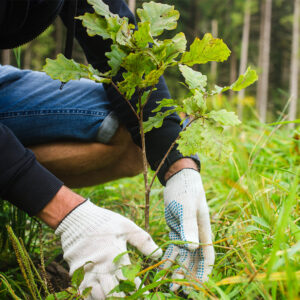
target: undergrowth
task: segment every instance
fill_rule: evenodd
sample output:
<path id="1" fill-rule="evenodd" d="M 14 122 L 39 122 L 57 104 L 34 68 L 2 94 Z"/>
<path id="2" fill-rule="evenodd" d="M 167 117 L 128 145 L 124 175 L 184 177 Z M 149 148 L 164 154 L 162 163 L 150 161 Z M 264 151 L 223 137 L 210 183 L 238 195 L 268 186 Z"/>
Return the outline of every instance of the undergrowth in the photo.
<path id="1" fill-rule="evenodd" d="M 296 299 L 300 293 L 300 248 L 299 165 L 300 161 L 299 134 L 293 131 L 273 126 L 265 126 L 255 123 L 251 123 L 229 131 L 234 152 L 231 158 L 224 165 L 200 156 L 202 164 L 202 176 L 210 208 L 216 255 L 215 265 L 210 281 L 202 287 L 198 285 L 197 295 L 193 293 L 192 298 L 231 299 Z M 81 193 L 99 205 L 119 212 L 133 220 L 139 225 L 143 226 L 143 178 L 139 176 L 135 178 L 119 180 L 102 186 L 79 190 Z M 150 232 L 156 242 L 161 245 L 168 241 L 168 230 L 163 217 L 164 213 L 162 193 L 163 189 L 157 181 L 151 193 L 152 202 L 150 212 Z M 165 287 L 156 290 L 167 292 L 169 288 Z"/>
<path id="2" fill-rule="evenodd" d="M 210 208 L 216 255 L 216 262 L 209 282 L 202 286 L 192 280 L 183 283 L 191 289 L 190 299 L 297 299 L 300 294 L 300 240 L 299 173 L 300 154 L 299 133 L 287 129 L 253 123 L 249 123 L 228 131 L 234 151 L 232 157 L 226 162 L 222 164 L 200 156 L 202 164 L 202 176 Z M 77 190 L 82 195 L 89 198 L 98 205 L 118 212 L 142 226 L 144 221 L 143 175 L 132 178 L 124 179 L 98 186 Z M 146 260 L 137 254 L 131 254 L 132 261 L 135 268 L 128 277 L 138 275 L 143 278 L 145 287 L 151 289 L 151 299 L 180 299 L 182 294 L 170 294 L 167 282 L 171 280 L 170 272 L 162 273 L 162 280 L 158 283 L 157 269 L 151 267 L 155 262 Z M 161 246 L 168 242 L 168 229 L 164 219 L 163 187 L 156 181 L 151 193 L 150 218 L 150 233 L 156 242 Z M 20 271 L 16 272 L 1 269 L 0 278 L 0 299 L 9 299 L 8 283 L 20 299 L 30 299 L 30 292 L 20 280 Z M 53 245 L 45 241 L 45 265 L 53 249 Z M 127 299 L 142 299 L 141 292 L 136 290 Z M 55 252 L 59 252 L 57 244 Z M 52 237 L 47 233 L 48 238 Z"/>

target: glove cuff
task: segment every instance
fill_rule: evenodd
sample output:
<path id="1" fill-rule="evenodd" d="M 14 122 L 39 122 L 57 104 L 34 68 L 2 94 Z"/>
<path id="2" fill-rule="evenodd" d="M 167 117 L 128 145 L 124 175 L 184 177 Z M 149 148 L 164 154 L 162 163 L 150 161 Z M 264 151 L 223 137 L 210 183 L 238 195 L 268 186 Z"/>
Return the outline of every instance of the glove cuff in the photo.
<path id="1" fill-rule="evenodd" d="M 167 181 L 166 186 L 167 187 L 168 185 L 177 184 L 178 180 L 180 182 L 188 182 L 191 184 L 195 183 L 195 184 L 199 182 L 199 178 L 201 181 L 201 177 L 200 172 L 192 168 L 184 168 L 172 175 L 171 175 Z"/>
<path id="2" fill-rule="evenodd" d="M 185 203 L 189 203 L 191 197 L 196 197 L 198 203 L 206 203 L 205 193 L 202 182 L 200 173 L 194 169 L 185 168 L 176 173 L 168 179 L 166 186 L 164 190 L 164 195 L 165 205 L 168 205 L 171 201 L 176 200 L 174 201 Z"/>
<path id="3" fill-rule="evenodd" d="M 106 209 L 101 208 L 95 205 L 88 199 L 78 206 L 67 215 L 62 221 L 56 229 L 55 234 L 62 236 L 63 240 L 68 240 L 70 244 L 71 242 L 83 235 L 92 233 L 100 227 L 110 219 Z"/>
<path id="4" fill-rule="evenodd" d="M 198 172 L 196 173 L 201 173 L 193 168 L 185 168 L 183 169 L 182 169 L 176 172 L 170 176 L 166 182 L 166 185 L 168 181 L 176 175 L 183 171 L 184 170 L 192 170 Z"/>

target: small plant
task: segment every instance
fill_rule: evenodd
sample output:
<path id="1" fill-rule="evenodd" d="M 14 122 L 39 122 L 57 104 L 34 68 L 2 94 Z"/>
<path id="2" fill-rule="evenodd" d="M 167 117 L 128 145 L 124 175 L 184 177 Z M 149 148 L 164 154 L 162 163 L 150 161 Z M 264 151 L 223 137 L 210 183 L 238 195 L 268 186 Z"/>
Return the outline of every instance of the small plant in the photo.
<path id="1" fill-rule="evenodd" d="M 7 258 L 6 254 L 13 250 L 11 246 L 8 241 L 8 234 L 7 230 L 6 225 L 10 225 L 13 230 L 18 237 L 21 237 L 28 252 L 32 253 L 36 247 L 36 243 L 38 238 L 39 231 L 38 222 L 32 222 L 31 218 L 27 214 L 11 204 L 5 201 L 1 201 L 0 204 L 0 253 L 2 254 L 2 258 Z M 5 261 L 1 261 L 1 263 L 5 264 Z"/>
<path id="2" fill-rule="evenodd" d="M 92 288 L 90 287 L 86 288 L 82 293 L 80 292 L 79 287 L 84 278 L 84 266 L 83 266 L 79 268 L 73 273 L 73 275 L 71 281 L 71 286 L 65 290 L 60 292 L 48 295 L 45 300 L 79 300 L 86 299 L 89 295 L 91 292 Z"/>
<path id="3" fill-rule="evenodd" d="M 36 284 L 39 283 L 43 290 L 46 295 L 50 294 L 48 289 L 47 284 L 46 278 L 42 279 L 42 278 L 31 259 L 23 243 L 22 239 L 18 239 L 10 226 L 7 226 L 8 235 L 13 247 L 18 263 L 27 286 L 33 299 L 43 299 L 39 286 Z M 12 296 L 11 289 L 8 289 Z M 44 264 L 42 261 L 41 265 L 44 266 Z M 42 271 L 45 273 L 45 270 Z M 42 258 L 43 260 L 43 255 Z"/>
<path id="4" fill-rule="evenodd" d="M 217 86 L 211 90 L 207 87 L 207 77 L 200 72 L 194 71 L 191 67 L 195 65 L 208 63 L 212 61 L 223 62 L 229 57 L 230 51 L 226 45 L 221 39 L 213 38 L 211 34 L 206 34 L 202 39 L 196 38 L 190 47 L 190 51 L 186 50 L 187 43 L 184 33 L 178 33 L 171 39 L 159 40 L 158 37 L 166 30 L 176 29 L 179 12 L 169 5 L 151 2 L 143 4 L 143 8 L 136 10 L 140 20 L 137 29 L 124 18 L 110 12 L 108 6 L 100 0 L 88 0 L 96 12 L 77 17 L 87 29 L 87 33 L 91 36 L 99 35 L 104 39 L 112 40 L 111 51 L 106 53 L 111 70 L 105 73 L 101 73 L 90 65 L 86 66 L 67 59 L 61 53 L 55 61 L 48 58 L 43 70 L 53 78 L 65 82 L 73 79 L 88 78 L 96 82 L 112 84 L 115 88 L 124 98 L 139 121 L 143 156 L 145 195 L 145 229 L 149 230 L 149 203 L 150 191 L 156 176 L 171 149 L 178 143 L 179 149 L 184 156 L 194 154 L 201 148 L 207 155 L 219 159 L 231 151 L 222 134 L 225 126 L 234 126 L 240 123 L 234 112 L 229 112 L 224 109 L 208 111 L 207 104 L 209 97 L 229 90 L 238 91 L 248 86 L 257 80 L 257 73 L 250 68 L 230 86 L 221 88 Z M 164 118 L 175 112 L 185 114 L 189 120 L 188 125 L 173 143 L 158 167 L 150 182 L 148 176 L 145 142 L 145 134 L 154 128 L 161 128 Z M 150 119 L 144 120 L 144 109 L 156 85 L 166 69 L 171 67 L 178 67 L 185 80 L 184 84 L 187 89 L 187 97 L 180 103 L 172 99 L 162 99 Z M 112 78 L 120 72 L 120 68 L 124 68 L 123 81 L 114 82 Z M 133 107 L 131 99 L 135 92 L 138 96 L 137 107 Z"/>
<path id="5" fill-rule="evenodd" d="M 40 300 L 44 299 L 49 300 L 68 300 L 79 300 L 87 298 L 91 291 L 91 287 L 86 288 L 81 294 L 79 287 L 84 277 L 84 266 L 77 269 L 73 274 L 71 281 L 71 286 L 65 290 L 57 293 L 52 292 L 53 288 L 50 282 L 48 282 L 45 267 L 43 253 L 42 235 L 40 235 L 41 253 L 41 275 L 38 271 L 25 248 L 22 239 L 17 238 L 11 227 L 7 226 L 8 235 L 11 242 L 22 274 L 31 295 L 31 299 L 36 300 Z M 0 275 L 0 280 L 13 298 L 17 300 L 21 299 L 16 294 L 9 282 L 1 273 Z"/>

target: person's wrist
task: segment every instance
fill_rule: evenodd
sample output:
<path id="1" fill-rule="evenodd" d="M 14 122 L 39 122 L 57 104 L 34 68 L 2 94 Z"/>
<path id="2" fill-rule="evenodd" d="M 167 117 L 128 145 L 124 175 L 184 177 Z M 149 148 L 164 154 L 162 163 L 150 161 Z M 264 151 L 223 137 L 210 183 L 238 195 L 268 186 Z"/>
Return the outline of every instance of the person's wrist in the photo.
<path id="1" fill-rule="evenodd" d="M 182 158 L 173 163 L 165 174 L 165 180 L 166 182 L 169 178 L 183 169 L 185 169 L 189 168 L 198 171 L 198 167 L 194 160 L 190 158 Z"/>
<path id="2" fill-rule="evenodd" d="M 54 197 L 36 216 L 40 219 L 50 227 L 56 229 L 62 220 L 73 210 L 79 205 L 83 203 L 85 200 L 83 197 L 75 193 L 63 185 Z"/>

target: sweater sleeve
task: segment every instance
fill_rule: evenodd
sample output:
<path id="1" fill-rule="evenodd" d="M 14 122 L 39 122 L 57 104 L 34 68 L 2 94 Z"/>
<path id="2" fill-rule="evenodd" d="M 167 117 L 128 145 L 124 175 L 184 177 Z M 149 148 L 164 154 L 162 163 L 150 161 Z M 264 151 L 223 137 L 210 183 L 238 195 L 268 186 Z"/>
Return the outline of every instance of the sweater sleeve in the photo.
<path id="1" fill-rule="evenodd" d="M 0 198 L 7 200 L 30 215 L 35 215 L 46 206 L 62 186 L 63 183 L 38 163 L 35 158 L 34 154 L 23 146 L 6 126 L 0 123 Z"/>
<path id="2" fill-rule="evenodd" d="M 146 134 L 146 152 L 148 161 L 152 169 L 156 170 L 162 159 L 174 140 L 176 139 L 182 129 L 180 123 L 180 119 L 178 115 L 174 113 L 166 118 L 161 128 L 152 130 Z M 111 42 L 108 40 L 104 40 L 100 37 L 90 37 L 87 35 L 86 28 L 83 27 L 81 21 L 76 20 L 76 26 L 75 35 L 86 55 L 88 62 L 103 73 L 109 69 L 105 53 L 110 51 Z M 115 112 L 120 120 L 127 128 L 131 134 L 133 140 L 137 145 L 141 146 L 141 141 L 138 122 L 137 118 L 131 110 L 126 102 L 115 89 L 112 85 L 104 85 L 109 99 Z M 156 87 L 158 89 L 153 92 L 147 104 L 144 109 L 144 121 L 154 114 L 151 111 L 157 107 L 157 102 L 165 98 L 171 98 L 163 76 L 161 77 Z M 124 0 L 103 0 L 109 5 L 110 11 L 122 17 L 127 17 L 130 23 L 137 25 L 135 19 Z M 175 145 L 158 174 L 159 181 L 164 185 L 164 177 L 165 173 L 174 162 L 183 157 Z M 92 7 L 88 4 L 86 0 L 78 0 L 77 15 L 82 15 L 87 12 L 93 12 Z M 63 8 L 61 15 L 63 22 L 67 25 L 67 21 L 68 13 L 66 8 Z M 116 82 L 124 80 L 120 71 L 114 80 Z M 138 100 L 136 93 L 131 100 L 134 108 Z M 196 157 L 195 160 L 199 166 L 201 165 Z"/>

